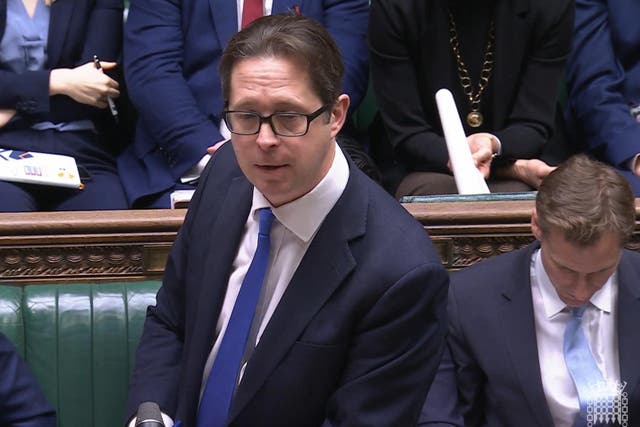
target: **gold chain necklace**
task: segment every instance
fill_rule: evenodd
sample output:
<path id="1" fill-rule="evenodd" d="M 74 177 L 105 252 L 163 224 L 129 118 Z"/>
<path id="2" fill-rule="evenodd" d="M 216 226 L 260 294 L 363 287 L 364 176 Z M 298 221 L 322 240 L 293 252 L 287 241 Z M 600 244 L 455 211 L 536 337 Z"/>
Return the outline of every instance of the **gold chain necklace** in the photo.
<path id="1" fill-rule="evenodd" d="M 490 24 L 488 39 L 479 80 L 475 93 L 469 73 L 463 60 L 461 55 L 457 32 L 453 14 L 449 10 L 449 40 L 457 65 L 459 78 L 464 94 L 467 98 L 471 109 L 466 118 L 468 125 L 474 128 L 481 126 L 485 119 L 480 111 L 480 106 L 481 96 L 488 84 L 491 75 L 494 62 L 495 34 L 495 28 L 493 18 Z"/>

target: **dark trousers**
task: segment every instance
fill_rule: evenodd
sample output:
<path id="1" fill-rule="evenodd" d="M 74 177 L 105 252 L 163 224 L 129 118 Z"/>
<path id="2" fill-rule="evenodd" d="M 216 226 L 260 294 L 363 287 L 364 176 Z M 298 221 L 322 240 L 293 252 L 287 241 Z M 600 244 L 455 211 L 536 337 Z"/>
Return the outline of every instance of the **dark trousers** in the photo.
<path id="1" fill-rule="evenodd" d="M 395 194 L 397 199 L 403 196 L 418 195 L 458 194 L 458 192 L 454 177 L 452 175 L 434 172 L 413 172 L 404 177 L 398 187 Z M 504 180 L 491 180 L 487 181 L 488 187 L 492 193 L 505 192 L 521 192 L 534 190 L 524 182 L 514 180 L 506 179 Z"/>

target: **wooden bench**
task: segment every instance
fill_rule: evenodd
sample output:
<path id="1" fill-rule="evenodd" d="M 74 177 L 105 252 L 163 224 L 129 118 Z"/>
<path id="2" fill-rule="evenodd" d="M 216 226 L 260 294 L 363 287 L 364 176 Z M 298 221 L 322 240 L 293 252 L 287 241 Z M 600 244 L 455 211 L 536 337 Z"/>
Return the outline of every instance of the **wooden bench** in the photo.
<path id="1" fill-rule="evenodd" d="M 0 213 L 0 282 L 21 283 L 132 280 L 161 279 L 170 247 L 184 218 L 186 210 L 129 210 L 122 211 L 51 212 L 31 213 Z M 519 248 L 532 241 L 529 220 L 534 201 L 411 203 L 403 205 L 429 232 L 447 269 L 456 270 L 492 256 Z M 631 249 L 640 250 L 640 230 L 628 245 Z"/>

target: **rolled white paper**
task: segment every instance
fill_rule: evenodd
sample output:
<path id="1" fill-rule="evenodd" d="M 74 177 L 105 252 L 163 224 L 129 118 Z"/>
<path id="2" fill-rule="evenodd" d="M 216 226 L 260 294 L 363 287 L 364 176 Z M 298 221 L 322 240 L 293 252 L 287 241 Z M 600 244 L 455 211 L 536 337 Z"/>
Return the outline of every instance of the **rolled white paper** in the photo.
<path id="1" fill-rule="evenodd" d="M 435 97 L 446 142 L 450 161 L 454 177 L 459 194 L 486 194 L 490 192 L 484 179 L 481 173 L 476 167 L 473 160 L 455 102 L 450 91 L 446 89 L 441 89 L 436 92 Z"/>

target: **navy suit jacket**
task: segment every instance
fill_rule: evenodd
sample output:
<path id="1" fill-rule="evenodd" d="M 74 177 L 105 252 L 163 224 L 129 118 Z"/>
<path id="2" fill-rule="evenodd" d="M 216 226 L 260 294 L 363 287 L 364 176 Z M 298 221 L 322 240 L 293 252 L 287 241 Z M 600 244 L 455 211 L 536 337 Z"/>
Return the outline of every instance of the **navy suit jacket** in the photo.
<path id="1" fill-rule="evenodd" d="M 438 365 L 446 329 L 446 293 L 448 277 L 424 229 L 393 199 L 350 163 L 350 176 L 345 191 L 321 225 L 267 326 L 247 366 L 230 408 L 229 425 L 245 426 L 266 425 L 272 426 L 369 425 L 407 426 L 415 424 L 423 401 Z M 253 188 L 238 168 L 231 144 L 226 144 L 214 156 L 202 177 L 182 228 L 171 251 L 155 307 L 150 308 L 137 354 L 129 396 L 128 413 L 131 417 L 142 401 L 157 401 L 165 413 L 191 427 L 195 422 L 205 363 L 215 340 L 215 326 L 223 302 L 228 280 L 250 209 Z"/>
<path id="2" fill-rule="evenodd" d="M 640 152 L 640 123 L 636 122 L 630 113 L 629 103 L 640 104 L 640 26 L 637 21 L 640 14 L 640 3 L 636 0 L 577 0 L 574 45 L 573 51 L 568 64 L 567 80 L 569 92 L 568 118 L 576 132 L 576 140 L 583 150 L 590 152 L 602 160 L 629 172 L 629 167 L 625 162 Z M 640 181 L 634 185 L 635 194 L 640 194 Z"/>
<path id="3" fill-rule="evenodd" d="M 538 354 L 530 280 L 531 254 L 540 247 L 537 242 L 527 247 L 477 264 L 452 275 L 449 297 L 450 334 L 448 340 L 456 370 L 460 410 L 465 418 L 464 426 L 500 426 L 545 427 L 554 425 L 543 390 Z M 625 250 L 617 270 L 619 286 L 617 306 L 620 373 L 621 381 L 626 381 L 629 407 L 629 425 L 637 425 L 640 415 L 640 327 L 640 254 Z M 431 420 L 453 420 L 448 425 L 459 425 L 449 414 L 438 414 L 439 408 L 432 405 L 429 414 Z M 447 392 L 447 388 L 429 391 L 442 399 L 441 392 Z M 456 380 L 446 369 L 442 373 L 449 376 L 449 382 Z"/>
<path id="4" fill-rule="evenodd" d="M 55 413 L 42 392 L 39 385 L 24 361 L 19 356 L 14 346 L 4 335 L 0 333 L 0 425 L 8 427 L 18 426 L 23 427 L 56 427 Z"/>
<path id="5" fill-rule="evenodd" d="M 47 46 L 48 61 L 46 69 L 42 71 L 30 71 L 18 74 L 5 68 L 0 63 L 0 109 L 15 109 L 23 116 L 29 119 L 25 125 L 30 121 L 48 120 L 54 122 L 59 122 L 101 117 L 106 120 L 110 113 L 105 109 L 99 109 L 78 103 L 66 96 L 49 96 L 49 78 L 50 70 L 56 68 L 72 68 L 91 61 L 94 54 L 104 61 L 116 61 L 120 55 L 122 43 L 123 0 L 57 0 L 50 6 L 50 19 Z M 0 0 L 0 40 L 6 28 L 7 0 Z"/>
<path id="6" fill-rule="evenodd" d="M 126 79 L 130 98 L 138 113 L 138 122 L 133 145 L 124 151 L 119 160 L 119 171 L 131 205 L 141 197 L 165 191 L 173 187 L 185 173 L 206 154 L 206 148 L 223 139 L 218 128 L 224 107 L 218 70 L 221 55 L 231 36 L 237 32 L 238 26 L 236 0 L 137 0 L 132 2 L 125 29 L 124 61 Z M 365 38 L 369 8 L 367 0 L 273 0 L 272 14 L 299 10 L 301 14 L 317 20 L 327 28 L 341 50 L 345 67 L 344 92 L 349 95 L 353 106 L 358 105 L 366 90 L 368 79 L 368 55 Z"/>

